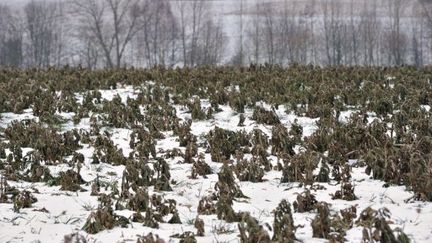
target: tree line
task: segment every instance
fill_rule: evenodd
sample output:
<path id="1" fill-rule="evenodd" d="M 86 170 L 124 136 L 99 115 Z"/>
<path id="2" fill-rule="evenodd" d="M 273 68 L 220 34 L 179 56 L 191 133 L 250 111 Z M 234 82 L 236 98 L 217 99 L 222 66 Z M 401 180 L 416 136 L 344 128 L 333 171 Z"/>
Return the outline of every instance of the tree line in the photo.
<path id="1" fill-rule="evenodd" d="M 212 0 L 87 0 L 53 1 L 31 0 L 22 7 L 16 8 L 0 3 L 0 66 L 22 67 L 81 66 L 88 68 L 103 68 L 172 66 L 233 65 L 247 65 L 251 63 L 263 63 L 285 65 L 292 63 L 323 65 L 364 65 L 371 66 L 426 65 L 432 63 L 432 0 L 389 0 L 371 1 L 311 0 L 299 5 L 296 1 L 285 0 L 272 4 L 264 2 L 246 6 L 246 0 L 237 1 L 235 11 L 229 16 L 236 21 L 223 21 L 228 15 L 216 15 L 212 9 Z M 234 29 L 235 35 L 227 33 L 228 28 Z"/>

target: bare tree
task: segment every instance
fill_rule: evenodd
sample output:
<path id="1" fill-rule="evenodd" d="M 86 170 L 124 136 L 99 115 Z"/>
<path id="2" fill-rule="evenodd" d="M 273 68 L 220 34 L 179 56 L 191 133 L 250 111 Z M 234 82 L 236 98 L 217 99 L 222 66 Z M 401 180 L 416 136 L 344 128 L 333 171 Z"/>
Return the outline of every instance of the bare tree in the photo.
<path id="1" fill-rule="evenodd" d="M 276 18 L 274 10 L 272 6 L 270 5 L 266 5 L 264 11 L 263 10 L 264 16 L 264 32 L 263 30 L 264 36 L 264 42 L 263 42 L 266 53 L 267 59 L 267 63 L 271 64 L 275 64 L 276 62 L 276 31 L 277 33 L 276 26 Z"/>
<path id="2" fill-rule="evenodd" d="M 214 17 L 211 0 L 77 0 L 65 1 L 29 0 L 20 13 L 0 4 L 0 66 L 32 66 L 41 67 L 82 64 L 89 68 L 105 67 L 116 68 L 127 65 L 152 66 L 158 65 L 169 66 L 179 65 L 192 66 L 220 64 L 226 60 L 225 49 L 228 40 L 221 22 Z M 412 1 L 400 0 L 362 1 L 362 5 L 353 0 L 311 0 L 306 3 L 299 1 L 256 2 L 255 9 L 246 6 L 245 0 L 238 0 L 238 30 L 236 35 L 231 37 L 235 43 L 235 51 L 230 58 L 230 64 L 243 65 L 247 62 L 278 64 L 284 65 L 295 62 L 329 65 L 394 65 L 413 64 L 419 66 L 429 63 L 431 59 L 432 39 L 432 0 L 416 0 L 417 6 L 413 5 Z M 70 31 L 71 18 L 79 19 L 75 31 Z M 408 8 L 413 6 L 412 14 L 413 18 L 405 18 Z"/>
<path id="3" fill-rule="evenodd" d="M 424 51 L 425 43 L 424 45 L 425 40 L 424 31 L 425 27 L 424 26 L 424 18 L 421 14 L 420 17 L 415 20 L 412 29 L 412 63 L 416 66 L 423 66 L 425 61 L 424 56 Z M 412 9 L 412 14 L 415 15 L 422 12 L 421 6 L 415 5 L 414 5 Z"/>
<path id="4" fill-rule="evenodd" d="M 191 25 L 191 33 L 190 40 L 191 38 L 190 51 L 190 63 L 191 67 L 196 65 L 197 51 L 200 32 L 201 28 L 201 24 L 205 13 L 204 13 L 206 1 L 202 0 L 193 0 L 191 5 L 192 9 L 191 14 L 192 12 Z"/>
<path id="5" fill-rule="evenodd" d="M 401 29 L 401 16 L 404 5 L 404 0 L 388 0 L 388 7 L 389 15 L 390 19 L 389 28 L 384 34 L 383 43 L 384 51 L 387 55 L 387 63 L 391 65 L 400 65 L 404 64 L 406 51 L 405 47 L 407 44 L 407 38 L 405 34 Z"/>
<path id="6" fill-rule="evenodd" d="M 243 0 L 239 0 L 239 9 L 237 14 L 239 19 L 238 22 L 238 32 L 239 34 L 238 41 L 236 44 L 236 48 L 235 53 L 232 57 L 231 62 L 233 65 L 240 66 L 244 65 L 244 19 L 243 21 L 244 13 L 244 9 Z"/>
<path id="7" fill-rule="evenodd" d="M 281 21 L 281 28 L 279 28 L 281 32 L 281 36 L 282 40 L 279 41 L 282 48 L 278 48 L 278 52 L 284 55 L 278 58 L 282 58 L 282 63 L 306 63 L 307 59 L 308 45 L 310 36 L 309 25 L 310 24 L 303 20 L 308 17 L 309 13 L 305 11 L 301 11 L 295 3 L 289 3 L 288 5 L 288 0 L 284 0 L 284 8 Z"/>
<path id="8" fill-rule="evenodd" d="M 285 0 L 280 5 L 264 4 L 257 4 L 251 23 L 246 32 L 248 37 L 246 42 L 251 55 L 250 59 L 257 63 L 264 61 L 270 64 L 277 64 L 284 65 L 295 62 L 298 63 L 307 63 L 311 32 L 309 26 L 309 22 L 305 21 L 310 14 L 305 11 L 302 12 L 296 3 Z"/>
<path id="9" fill-rule="evenodd" d="M 17 13 L 15 13 L 7 6 L 0 3 L 0 66 L 10 66 L 17 67 L 21 66 L 23 56 L 22 52 L 22 48 L 23 36 L 20 23 L 21 23 Z"/>
<path id="10" fill-rule="evenodd" d="M 303 23 L 298 23 L 298 22 L 293 26 L 292 35 L 290 36 L 289 47 L 289 61 L 292 63 L 300 63 L 305 64 L 307 63 L 308 53 L 308 45 L 310 42 L 311 37 L 314 33 Z"/>
<path id="11" fill-rule="evenodd" d="M 136 45 L 139 50 L 143 50 L 143 52 L 137 52 L 143 57 L 145 57 L 145 62 L 147 66 L 162 65 L 166 65 L 170 66 L 175 65 L 179 30 L 176 19 L 172 11 L 171 6 L 168 0 L 150 0 L 141 15 L 143 19 L 143 26 L 138 32 L 136 39 Z"/>
<path id="12" fill-rule="evenodd" d="M 53 65 L 60 65 L 62 53 L 64 47 L 63 45 L 62 20 L 63 15 L 62 8 L 62 3 L 41 1 L 36 1 L 32 0 L 24 7 L 25 19 L 25 25 L 28 38 L 27 46 L 28 56 L 27 65 L 41 67 L 47 67 Z"/>
<path id="13" fill-rule="evenodd" d="M 205 13 L 210 7 L 210 2 L 203 0 L 193 0 L 189 1 L 178 1 L 177 4 L 180 14 L 180 32 L 182 55 L 183 56 L 182 61 L 184 66 L 196 66 L 197 51 L 200 32 L 202 29 L 203 18 L 209 15 Z"/>
<path id="14" fill-rule="evenodd" d="M 196 62 L 197 65 L 216 65 L 221 62 L 224 55 L 224 50 L 226 43 L 226 39 L 227 39 L 226 35 L 223 31 L 223 27 L 220 21 L 216 23 L 211 19 L 208 19 L 204 24 L 203 29 L 200 36 L 196 52 L 198 54 Z"/>
<path id="15" fill-rule="evenodd" d="M 239 31 L 240 35 L 239 42 L 239 49 L 240 65 L 243 65 L 244 63 L 244 59 L 243 42 L 243 17 L 244 13 L 243 4 L 243 0 L 240 0 L 240 18 Z"/>
<path id="16" fill-rule="evenodd" d="M 358 65 L 360 61 L 359 58 L 359 47 L 360 43 L 359 34 L 359 26 L 356 20 L 355 21 L 354 5 L 355 5 L 354 0 L 350 0 L 350 18 L 348 30 L 349 32 L 349 39 L 348 50 L 350 50 L 350 56 L 349 63 L 346 64 L 353 65 L 351 64 Z"/>
<path id="17" fill-rule="evenodd" d="M 187 24 L 188 20 L 187 15 L 187 6 L 185 2 L 183 1 L 177 1 L 180 14 L 180 32 L 182 51 L 182 57 L 183 65 L 186 66 L 188 65 L 188 58 L 187 54 L 188 50 L 187 39 Z"/>
<path id="18" fill-rule="evenodd" d="M 342 21 L 341 14 L 341 7 L 338 2 L 332 0 L 323 2 L 323 16 L 324 32 L 325 52 L 326 60 L 327 58 L 326 64 L 331 65 L 342 65 L 345 57 L 345 51 L 344 46 L 346 35 L 347 25 Z"/>
<path id="19" fill-rule="evenodd" d="M 85 65 L 86 68 L 90 69 L 94 69 L 98 67 L 99 59 L 100 61 L 101 52 L 96 42 L 90 37 L 83 33 L 79 35 L 81 40 L 80 47 L 78 50 L 78 55 L 80 56 L 79 60 L 79 64 L 81 65 Z"/>
<path id="20" fill-rule="evenodd" d="M 214 54 L 215 50 L 222 52 L 217 55 L 217 59 L 221 59 L 220 57 L 223 53 L 223 49 L 225 45 L 225 35 L 222 30 L 222 23 L 213 21 L 211 14 L 211 1 L 201 0 L 192 0 L 190 1 L 179 1 L 177 6 L 179 10 L 180 27 L 179 25 L 180 33 L 179 33 L 181 44 L 182 60 L 183 66 L 188 66 L 207 65 L 214 62 L 214 58 L 209 57 L 216 57 Z M 210 41 L 209 37 L 215 38 L 223 42 L 217 44 Z M 203 57 L 211 58 L 206 61 Z M 210 53 L 214 53 L 211 56 Z"/>
<path id="21" fill-rule="evenodd" d="M 293 60 L 294 43 L 292 42 L 293 38 L 293 33 L 296 27 L 296 23 L 294 22 L 293 13 L 289 10 L 293 10 L 293 12 L 296 12 L 295 3 L 288 6 L 288 0 L 284 0 L 283 5 L 283 9 L 281 12 L 276 20 L 277 25 L 276 30 L 276 40 L 277 44 L 276 45 L 277 49 L 276 54 L 277 62 L 281 64 L 285 62 L 293 62 L 292 58 Z"/>
<path id="22" fill-rule="evenodd" d="M 247 51 L 251 54 L 249 60 L 250 62 L 255 63 L 260 63 L 261 53 L 262 37 L 261 33 L 263 28 L 262 21 L 262 11 L 261 4 L 257 3 L 255 7 L 251 20 L 245 31 L 247 37 L 245 41 L 248 50 Z"/>
<path id="23" fill-rule="evenodd" d="M 411 47 L 412 53 L 412 62 L 415 66 L 420 67 L 418 66 L 423 66 L 423 45 L 422 32 L 421 28 L 418 34 L 418 31 L 414 28 L 413 27 L 412 34 L 412 39 L 411 44 L 412 42 L 412 49 Z"/>
<path id="24" fill-rule="evenodd" d="M 316 41 L 315 26 L 316 6 L 316 0 L 311 0 L 308 5 L 305 6 L 304 16 L 308 19 L 309 24 L 308 22 L 309 36 L 308 40 L 309 51 L 308 51 L 310 58 L 310 63 L 316 64 L 318 63 L 317 58 L 317 48 Z"/>
<path id="25" fill-rule="evenodd" d="M 428 51 L 423 55 L 423 58 L 430 62 L 431 58 L 432 40 L 432 0 L 417 0 L 418 5 L 421 10 L 422 25 L 424 25 L 424 30 L 422 35 L 424 40 L 423 39 L 423 44 Z"/>
<path id="26" fill-rule="evenodd" d="M 369 1 L 365 1 L 363 8 L 360 14 L 359 32 L 360 40 L 360 47 L 362 59 L 363 64 L 371 66 L 373 65 L 377 65 L 378 61 L 376 56 L 379 38 L 378 36 L 381 28 L 381 24 L 377 17 L 377 3 L 373 0 L 371 6 Z"/>
<path id="27" fill-rule="evenodd" d="M 140 28 L 142 24 L 140 16 L 141 10 L 145 5 L 139 0 L 74 0 L 73 3 L 80 20 L 79 24 L 83 30 L 87 31 L 88 35 L 95 39 L 97 44 L 102 50 L 105 60 L 106 66 L 110 68 L 117 68 L 121 67 L 125 51 L 128 45 Z"/>

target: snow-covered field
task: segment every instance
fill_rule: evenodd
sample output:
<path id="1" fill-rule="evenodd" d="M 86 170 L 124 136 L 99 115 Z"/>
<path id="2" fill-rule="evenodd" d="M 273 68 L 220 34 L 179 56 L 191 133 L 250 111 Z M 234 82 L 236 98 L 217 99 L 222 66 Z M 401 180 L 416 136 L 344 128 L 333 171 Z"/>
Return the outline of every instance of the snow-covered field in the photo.
<path id="1" fill-rule="evenodd" d="M 83 179 L 89 183 L 81 185 L 86 191 L 71 192 L 59 190 L 60 186 L 48 186 L 44 183 L 36 183 L 8 181 L 8 184 L 22 190 L 29 190 L 38 200 L 29 208 L 24 208 L 15 213 L 13 203 L 0 203 L 0 242 L 62 242 L 65 235 L 79 232 L 89 242 L 135 242 L 138 236 L 146 235 L 151 232 L 168 242 L 179 242 L 173 235 L 189 231 L 196 232 L 194 221 L 198 214 L 197 209 L 199 201 L 202 197 L 213 194 L 221 164 L 213 162 L 202 146 L 198 148 L 198 153 L 205 153 L 205 162 L 209 164 L 213 171 L 207 178 L 200 176 L 196 179 L 191 179 L 191 164 L 184 164 L 182 157 L 167 158 L 171 173 L 172 191 L 168 192 L 154 191 L 153 187 L 148 187 L 149 195 L 155 194 L 162 195 L 164 199 L 174 199 L 177 203 L 177 208 L 182 224 L 160 223 L 158 229 L 148 228 L 137 222 L 131 223 L 125 228 L 117 227 L 94 234 L 87 234 L 82 229 L 90 213 L 98 208 L 98 196 L 91 196 L 91 182 L 98 177 L 101 182 L 112 183 L 116 181 L 120 184 L 125 167 L 106 164 L 91 164 L 94 148 L 87 144 L 83 144 L 83 148 L 78 151 L 86 157 L 80 173 Z M 389 209 L 391 213 L 390 225 L 393 229 L 399 227 L 415 242 L 432 242 L 432 203 L 409 200 L 413 195 L 402 186 L 384 186 L 384 182 L 371 179 L 365 172 L 365 168 L 355 165 L 356 161 L 349 161 L 352 166 L 351 181 L 355 188 L 356 201 L 333 200 L 331 195 L 341 188 L 333 179 L 330 183 L 314 183 L 313 189 L 307 186 L 315 196 L 317 201 L 324 201 L 330 204 L 331 215 L 336 214 L 342 209 L 355 205 L 357 209 L 357 216 L 368 207 L 379 209 L 384 207 Z M 282 171 L 271 170 L 265 173 L 263 182 L 254 183 L 236 181 L 247 198 L 243 198 L 234 200 L 233 208 L 235 212 L 247 211 L 272 235 L 272 227 L 274 218 L 273 211 L 284 198 L 291 203 L 295 201 L 298 194 L 304 191 L 304 187 L 299 183 L 281 183 Z M 271 126 L 259 124 L 251 120 L 252 110 L 246 109 L 244 127 L 238 127 L 239 115 L 228 106 L 220 106 L 221 111 L 215 113 L 212 119 L 192 122 L 191 133 L 198 137 L 198 144 L 204 141 L 203 136 L 216 127 L 234 131 L 243 130 L 250 132 L 254 129 L 259 128 L 270 137 L 271 133 Z M 205 224 L 205 236 L 195 238 L 200 242 L 240 242 L 237 223 L 229 223 L 218 219 L 216 215 L 199 215 Z M 302 213 L 293 212 L 294 225 L 299 225 L 296 234 L 297 239 L 304 242 L 326 242 L 326 240 L 312 237 L 311 222 L 316 215 L 316 211 Z M 279 106 L 276 112 L 282 124 L 290 129 L 295 120 L 303 127 L 303 136 L 308 136 L 315 131 L 317 119 L 296 116 L 292 114 L 286 114 L 283 106 Z M 111 135 L 111 139 L 127 157 L 132 150 L 129 145 L 131 130 L 122 128 L 105 128 Z M 164 132 L 165 138 L 158 140 L 156 145 L 157 157 L 165 157 L 166 151 L 177 148 L 185 153 L 185 148 L 179 146 L 178 136 L 174 136 L 172 132 Z M 112 100 L 118 93 L 124 103 L 129 98 L 136 98 L 139 87 L 123 86 L 113 90 L 101 90 L 103 100 Z M 7 113 L 1 114 L 0 125 L 4 128 L 14 120 L 37 119 L 30 108 L 20 114 Z M 353 228 L 347 231 L 346 240 L 350 242 L 361 242 L 363 228 L 354 224 Z M 77 128 L 91 131 L 90 119 L 83 119 L 76 126 L 70 121 L 60 128 L 65 131 Z M 191 115 L 185 107 L 176 105 L 176 115 L 183 120 L 190 119 Z M 65 164 L 48 166 L 54 176 L 71 168 Z M 116 214 L 130 218 L 134 212 L 129 210 L 115 210 Z M 207 109 L 210 105 L 208 100 L 201 100 L 202 109 Z M 64 119 L 69 119 L 74 115 L 70 113 L 59 113 Z M 270 155 L 269 159 L 274 166 L 277 164 L 277 157 Z M 101 192 L 110 193 L 109 188 L 101 188 Z M 82 94 L 76 94 L 77 99 L 82 101 Z M 341 116 L 348 117 L 349 111 Z M 296 153 L 302 148 L 296 147 Z M 22 150 L 28 152 L 31 148 Z"/>

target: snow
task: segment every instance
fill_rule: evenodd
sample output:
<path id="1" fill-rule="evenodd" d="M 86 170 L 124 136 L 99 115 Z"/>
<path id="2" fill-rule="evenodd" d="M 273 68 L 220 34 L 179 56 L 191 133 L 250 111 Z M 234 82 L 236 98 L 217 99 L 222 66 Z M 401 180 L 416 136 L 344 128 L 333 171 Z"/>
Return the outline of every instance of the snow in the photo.
<path id="1" fill-rule="evenodd" d="M 90 195 L 90 185 L 83 185 L 87 192 L 67 192 L 59 190 L 59 186 L 49 187 L 43 183 L 7 182 L 17 188 L 31 191 L 38 200 L 32 208 L 21 209 L 19 213 L 15 213 L 12 204 L 0 204 L 0 242 L 30 242 L 39 240 L 43 242 L 62 242 L 64 235 L 78 232 L 85 236 L 88 242 L 113 242 L 136 241 L 137 235 L 144 235 L 151 232 L 170 242 L 179 242 L 172 235 L 186 231 L 196 232 L 192 222 L 197 214 L 198 201 L 204 196 L 211 194 L 218 179 L 216 174 L 194 180 L 189 178 L 191 165 L 178 163 L 182 158 L 166 159 L 170 166 L 172 178 L 178 183 L 172 185 L 173 192 L 155 192 L 149 187 L 149 194 L 160 193 L 167 199 L 176 199 L 182 225 L 161 223 L 159 229 L 148 228 L 139 223 L 132 223 L 126 228 L 117 228 L 106 230 L 94 235 L 87 234 L 81 229 L 91 211 L 98 207 L 97 197 Z M 327 183 L 316 183 L 326 188 L 322 190 L 312 190 L 318 201 L 325 201 L 331 203 L 331 212 L 336 214 L 339 210 L 357 204 L 357 213 L 370 206 L 375 209 L 386 207 L 391 211 L 392 228 L 400 227 L 416 242 L 432 242 L 432 202 L 404 201 L 414 195 L 401 186 L 384 187 L 384 182 L 371 179 L 365 173 L 365 167 L 352 167 L 352 182 L 355 186 L 355 193 L 358 199 L 353 201 L 332 200 L 330 195 L 341 188 L 335 182 Z M 261 183 L 238 182 L 244 194 L 250 198 L 235 201 L 233 207 L 236 212 L 246 211 L 259 220 L 261 225 L 273 225 L 273 211 L 283 198 L 292 203 L 298 194 L 305 190 L 297 183 L 280 183 L 281 171 L 269 171 L 264 177 L 265 181 Z M 244 129 L 248 132 L 257 127 L 270 136 L 272 127 L 258 124 L 251 120 L 252 110 L 246 110 L 245 127 L 237 127 L 239 115 L 228 106 L 220 106 L 222 111 L 214 115 L 214 119 L 192 122 L 192 133 L 200 137 L 216 126 L 234 131 Z M 198 242 L 238 242 L 238 229 L 236 223 L 231 224 L 217 219 L 216 215 L 200 216 L 205 222 L 205 237 L 197 237 Z M 85 164 L 80 172 L 85 181 L 93 181 L 98 175 L 100 180 L 109 182 L 120 181 L 124 166 L 114 166 L 105 164 L 95 165 L 89 164 L 94 150 L 91 146 L 85 146 L 77 152 L 85 154 Z M 302 225 L 296 232 L 297 239 L 307 242 L 326 242 L 325 240 L 313 238 L 310 223 L 316 213 L 293 213 L 295 225 Z M 280 106 L 276 112 L 284 126 L 289 128 L 295 120 L 304 128 L 304 135 L 309 136 L 316 128 L 316 120 L 284 113 L 286 107 Z M 126 129 L 111 129 L 112 139 L 126 155 L 131 151 L 129 147 L 130 131 Z M 124 103 L 128 97 L 136 98 L 135 88 L 130 85 L 113 90 L 101 90 L 103 98 L 109 100 L 118 94 Z M 13 121 L 33 118 L 31 110 L 27 110 L 22 114 L 3 113 L 0 122 L 1 127 L 5 127 Z M 165 138 L 157 141 L 156 151 L 180 147 L 176 138 L 168 131 Z M 347 232 L 347 242 L 362 242 L 362 227 L 355 227 Z M 181 106 L 176 106 L 177 116 L 185 121 L 191 116 Z M 206 161 L 216 173 L 222 164 L 211 162 L 210 155 L 206 154 Z M 90 129 L 89 119 L 84 119 L 77 127 L 84 129 Z M 64 166 L 52 167 L 53 174 L 66 170 Z M 134 212 L 126 211 L 115 211 L 115 213 L 128 217 Z M 69 130 L 76 127 L 70 122 L 62 129 Z M 203 108 L 209 107 L 208 100 L 202 100 Z M 348 119 L 350 112 L 345 112 L 342 117 L 344 121 Z M 276 157 L 270 156 L 272 163 L 276 165 Z M 67 119 L 71 117 L 67 114 L 60 114 Z M 34 211 L 45 208 L 48 212 Z M 352 166 L 357 161 L 348 161 Z M 199 152 L 205 152 L 200 147 Z"/>

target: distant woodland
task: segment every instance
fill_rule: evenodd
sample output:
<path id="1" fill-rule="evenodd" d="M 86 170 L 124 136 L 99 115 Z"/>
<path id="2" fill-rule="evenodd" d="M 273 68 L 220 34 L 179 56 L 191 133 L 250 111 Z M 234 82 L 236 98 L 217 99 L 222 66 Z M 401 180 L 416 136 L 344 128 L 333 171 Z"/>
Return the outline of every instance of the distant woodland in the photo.
<path id="1" fill-rule="evenodd" d="M 235 1 L 231 14 L 215 14 L 212 1 L 202 0 L 175 1 L 163 0 L 96 0 L 40 1 L 35 0 L 18 7 L 0 3 L 0 67 L 40 68 L 70 66 L 80 66 L 91 69 L 108 68 L 170 66 L 190 67 L 210 65 L 246 65 L 253 64 L 288 65 L 292 63 L 336 66 L 340 65 L 389 66 L 411 65 L 421 66 L 432 64 L 432 0 L 382 0 L 378 1 L 328 0 L 293 1 L 285 0 L 276 3 L 261 2 L 245 5 L 243 0 Z M 228 34 L 227 29 L 235 30 L 236 36 Z M 225 21 L 228 17 L 234 21 Z"/>

